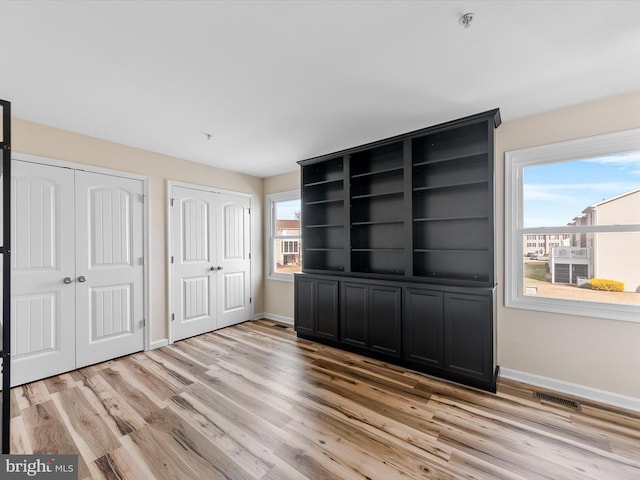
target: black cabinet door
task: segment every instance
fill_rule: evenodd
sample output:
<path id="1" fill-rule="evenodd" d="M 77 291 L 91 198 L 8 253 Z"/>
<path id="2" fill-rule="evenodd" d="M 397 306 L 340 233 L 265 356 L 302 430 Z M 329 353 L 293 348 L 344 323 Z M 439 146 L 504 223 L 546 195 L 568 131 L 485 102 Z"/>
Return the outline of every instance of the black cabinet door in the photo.
<path id="1" fill-rule="evenodd" d="M 368 342 L 369 348 L 374 351 L 396 357 L 400 357 L 401 351 L 401 289 L 397 287 L 370 285 L 369 290 Z"/>
<path id="2" fill-rule="evenodd" d="M 317 336 L 333 340 L 337 340 L 338 324 L 339 311 L 338 306 L 338 281 L 332 280 L 322 280 L 318 279 L 316 286 L 317 316 L 316 317 L 315 332 Z"/>
<path id="3" fill-rule="evenodd" d="M 341 306 L 342 310 L 340 318 L 340 324 L 341 340 L 343 343 L 365 348 L 367 344 L 368 296 L 368 286 L 364 284 L 346 282 L 342 282 Z"/>
<path id="4" fill-rule="evenodd" d="M 403 336 L 403 356 L 405 360 L 419 363 L 428 366 L 442 367 L 444 363 L 443 340 L 444 323 L 443 312 L 443 296 L 441 292 L 412 288 L 404 288 Z"/>
<path id="5" fill-rule="evenodd" d="M 294 317 L 295 329 L 296 331 L 303 334 L 313 334 L 314 328 L 314 322 L 316 307 L 316 280 L 302 276 L 296 274 L 294 284 L 295 308 Z"/>
<path id="6" fill-rule="evenodd" d="M 446 293 L 444 298 L 445 352 L 445 367 L 451 372 L 471 377 L 490 379 L 492 375 L 492 324 L 490 302 L 490 296 Z"/>

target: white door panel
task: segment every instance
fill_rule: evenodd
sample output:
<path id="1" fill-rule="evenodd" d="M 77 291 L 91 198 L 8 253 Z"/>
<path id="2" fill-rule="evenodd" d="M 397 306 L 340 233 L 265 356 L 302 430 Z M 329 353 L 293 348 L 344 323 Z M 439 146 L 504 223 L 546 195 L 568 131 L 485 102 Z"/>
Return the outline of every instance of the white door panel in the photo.
<path id="1" fill-rule="evenodd" d="M 75 267 L 73 170 L 14 161 L 12 195 L 12 339 L 12 385 L 18 385 L 73 369 L 75 368 L 75 294 L 74 271 Z M 65 276 L 69 279 L 69 283 L 64 283 Z"/>
<path id="2" fill-rule="evenodd" d="M 215 319 L 215 309 L 216 271 L 212 254 L 215 250 L 214 238 L 211 229 L 215 222 L 213 201 L 210 193 L 179 187 L 173 187 L 172 194 L 174 205 L 171 209 L 171 241 L 174 254 L 171 270 L 174 340 L 179 340 L 210 331 L 216 328 Z"/>
<path id="3" fill-rule="evenodd" d="M 76 278 L 77 368 L 142 350 L 144 346 L 143 319 L 143 183 L 138 180 L 81 171 L 76 171 L 76 246 Z"/>
<path id="4" fill-rule="evenodd" d="M 179 340 L 250 319 L 250 243 L 249 198 L 174 186 L 171 191 L 173 202 L 171 209 L 171 238 L 173 263 L 171 265 L 172 315 L 173 340 Z"/>
<path id="5" fill-rule="evenodd" d="M 220 215 L 219 226 L 217 233 L 221 247 L 219 261 L 222 268 L 218 273 L 222 284 L 218 292 L 219 297 L 218 306 L 217 327 L 219 328 L 239 323 L 250 319 L 251 312 L 250 301 L 250 219 L 249 211 L 250 198 L 223 194 L 216 195 L 217 209 Z"/>
<path id="6" fill-rule="evenodd" d="M 15 160 L 13 173 L 12 206 L 12 385 L 22 384 L 144 349 L 143 318 L 143 248 L 144 228 L 142 194 L 143 181 Z"/>

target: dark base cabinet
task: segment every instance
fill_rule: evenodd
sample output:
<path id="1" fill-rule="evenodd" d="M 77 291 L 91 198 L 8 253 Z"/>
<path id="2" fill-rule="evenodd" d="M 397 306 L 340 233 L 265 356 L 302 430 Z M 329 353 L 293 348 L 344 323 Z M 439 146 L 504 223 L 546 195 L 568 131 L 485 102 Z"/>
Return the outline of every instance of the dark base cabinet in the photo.
<path id="1" fill-rule="evenodd" d="M 491 314 L 490 297 L 478 295 L 446 293 L 444 297 L 444 318 L 445 368 L 452 373 L 471 378 L 483 379 L 490 378 L 493 372 L 492 324 L 484 319 L 489 319 Z"/>
<path id="2" fill-rule="evenodd" d="M 333 340 L 338 340 L 338 281 L 322 278 L 296 275 L 295 285 L 295 330 L 300 334 L 320 339 Z"/>
<path id="3" fill-rule="evenodd" d="M 404 289 L 403 357 L 406 361 L 413 362 L 422 366 L 444 368 L 444 336 L 443 296 L 442 292 L 409 287 Z"/>
<path id="4" fill-rule="evenodd" d="M 494 336 L 493 289 L 470 289 L 458 288 L 454 291 L 438 291 L 437 287 L 424 288 L 413 286 L 404 288 L 403 335 L 403 358 L 409 366 L 421 371 L 479 388 L 495 392 L 496 386 L 496 370 Z"/>
<path id="5" fill-rule="evenodd" d="M 408 367 L 425 373 L 489 391 L 495 392 L 497 376 L 494 339 L 494 289 L 447 287 L 400 282 L 304 274 L 295 274 L 296 309 L 295 328 L 300 337 L 315 340 Z"/>
<path id="6" fill-rule="evenodd" d="M 401 288 L 394 286 L 372 284 L 361 282 L 343 281 L 341 290 L 342 306 L 340 318 L 340 340 L 345 344 L 368 349 L 368 350 L 393 357 L 400 357 L 401 353 Z"/>

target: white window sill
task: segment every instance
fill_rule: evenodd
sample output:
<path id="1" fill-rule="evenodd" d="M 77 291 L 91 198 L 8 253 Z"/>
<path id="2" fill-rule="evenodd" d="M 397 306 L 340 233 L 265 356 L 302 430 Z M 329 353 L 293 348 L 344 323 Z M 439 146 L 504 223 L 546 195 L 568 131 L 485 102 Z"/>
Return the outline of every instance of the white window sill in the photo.
<path id="1" fill-rule="evenodd" d="M 605 319 L 636 322 L 640 322 L 640 307 L 633 305 L 612 304 L 595 302 L 576 301 L 546 297 L 529 297 L 519 296 L 514 298 L 507 298 L 505 302 L 505 307 L 561 314 L 566 315 L 582 316 Z"/>
<path id="2" fill-rule="evenodd" d="M 273 273 L 267 276 L 267 280 L 272 280 L 286 282 L 293 283 L 294 281 L 294 275 L 292 274 Z"/>

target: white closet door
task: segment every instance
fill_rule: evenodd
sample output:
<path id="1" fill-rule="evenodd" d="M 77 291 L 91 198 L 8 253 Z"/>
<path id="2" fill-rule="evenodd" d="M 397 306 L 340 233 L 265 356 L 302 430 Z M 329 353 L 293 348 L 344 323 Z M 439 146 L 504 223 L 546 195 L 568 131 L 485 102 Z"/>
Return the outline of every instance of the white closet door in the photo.
<path id="1" fill-rule="evenodd" d="M 219 216 L 217 232 L 218 244 L 220 246 L 218 258 L 221 269 L 217 271 L 218 281 L 218 302 L 217 329 L 249 320 L 251 316 L 250 295 L 250 217 L 249 213 L 250 199 L 246 197 L 222 194 L 217 194 L 216 199 L 216 205 Z"/>
<path id="2" fill-rule="evenodd" d="M 138 180 L 81 171 L 76 171 L 76 178 L 76 309 L 76 320 L 77 328 L 76 341 L 77 355 L 76 364 L 77 368 L 135 352 L 144 350 L 143 287 L 143 182 Z"/>
<path id="3" fill-rule="evenodd" d="M 75 305 L 74 185 L 74 174 L 73 170 L 17 161 L 13 163 L 12 211 L 12 310 L 11 315 L 12 385 L 17 385 L 71 370 L 75 368 Z"/>
<path id="4" fill-rule="evenodd" d="M 171 210 L 171 236 L 172 254 L 171 275 L 172 314 L 173 340 L 180 340 L 216 329 L 216 306 L 217 270 L 216 245 L 213 231 L 215 220 L 214 193 L 174 186 L 171 192 L 173 203 Z"/>

